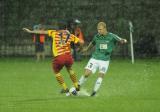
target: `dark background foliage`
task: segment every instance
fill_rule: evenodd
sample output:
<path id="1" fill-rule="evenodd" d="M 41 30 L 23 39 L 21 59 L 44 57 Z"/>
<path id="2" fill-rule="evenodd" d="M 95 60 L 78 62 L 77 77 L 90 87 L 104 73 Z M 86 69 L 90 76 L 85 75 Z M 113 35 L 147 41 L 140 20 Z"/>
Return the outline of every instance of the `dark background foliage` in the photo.
<path id="1" fill-rule="evenodd" d="M 46 25 L 46 28 L 49 28 L 49 26 L 53 26 L 53 28 L 58 28 L 62 24 L 67 24 L 67 22 L 75 19 L 79 19 L 82 23 L 82 30 L 85 36 L 85 40 L 91 40 L 92 36 L 96 33 L 96 24 L 100 21 L 106 21 L 107 25 L 109 31 L 117 34 L 121 37 L 123 37 L 129 40 L 129 28 L 128 21 L 132 21 L 134 26 L 134 31 L 133 35 L 136 48 L 135 50 L 142 50 L 140 44 L 147 44 L 142 40 L 150 40 L 148 42 L 155 43 L 150 47 L 154 47 L 158 50 L 155 52 L 159 52 L 160 44 L 160 25 L 159 27 L 160 22 L 159 17 L 160 19 L 160 1 L 158 0 L 1 0 L 0 3 L 0 44 L 13 43 L 18 43 L 23 42 L 27 39 L 29 35 L 23 32 L 22 29 L 24 27 L 33 28 L 34 25 L 40 23 Z M 149 39 L 147 38 L 152 38 L 151 40 Z"/>

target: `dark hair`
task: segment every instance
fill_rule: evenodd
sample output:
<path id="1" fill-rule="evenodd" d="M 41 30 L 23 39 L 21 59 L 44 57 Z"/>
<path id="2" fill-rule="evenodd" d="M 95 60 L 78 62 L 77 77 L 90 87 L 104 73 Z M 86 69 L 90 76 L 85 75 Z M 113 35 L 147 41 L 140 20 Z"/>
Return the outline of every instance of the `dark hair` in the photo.
<path id="1" fill-rule="evenodd" d="M 59 25 L 59 29 L 66 29 L 67 27 L 67 25 L 63 23 L 60 23 Z"/>

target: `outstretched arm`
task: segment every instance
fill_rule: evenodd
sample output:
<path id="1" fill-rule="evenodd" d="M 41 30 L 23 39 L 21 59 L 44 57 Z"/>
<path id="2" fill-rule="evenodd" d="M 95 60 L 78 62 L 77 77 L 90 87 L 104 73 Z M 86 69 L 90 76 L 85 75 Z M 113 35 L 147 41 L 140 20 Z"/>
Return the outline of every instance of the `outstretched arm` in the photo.
<path id="1" fill-rule="evenodd" d="M 45 31 L 41 30 L 31 30 L 27 28 L 23 28 L 24 31 L 29 33 L 40 34 L 48 34 L 48 31 L 44 30 Z"/>
<path id="2" fill-rule="evenodd" d="M 121 42 L 119 43 L 123 44 L 127 43 L 127 40 L 119 37 L 120 36 L 118 36 L 114 34 L 112 34 L 116 41 Z"/>

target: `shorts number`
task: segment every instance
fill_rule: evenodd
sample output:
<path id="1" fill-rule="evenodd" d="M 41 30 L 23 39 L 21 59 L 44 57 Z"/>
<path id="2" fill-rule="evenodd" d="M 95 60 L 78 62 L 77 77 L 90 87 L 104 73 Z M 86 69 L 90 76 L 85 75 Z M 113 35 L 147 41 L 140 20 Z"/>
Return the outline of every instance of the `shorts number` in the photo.
<path id="1" fill-rule="evenodd" d="M 105 72 L 106 70 L 105 66 L 104 68 L 103 66 L 101 69 L 102 72 Z"/>
<path id="2" fill-rule="evenodd" d="M 89 68 L 92 68 L 93 64 L 94 63 L 90 63 Z"/>

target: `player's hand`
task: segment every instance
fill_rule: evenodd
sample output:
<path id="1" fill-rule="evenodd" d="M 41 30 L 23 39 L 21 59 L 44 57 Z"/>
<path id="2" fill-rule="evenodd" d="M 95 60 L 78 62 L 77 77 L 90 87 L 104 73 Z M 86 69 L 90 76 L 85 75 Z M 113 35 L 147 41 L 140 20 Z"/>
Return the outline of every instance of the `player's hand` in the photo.
<path id="1" fill-rule="evenodd" d="M 30 32 L 30 30 L 26 28 L 24 28 L 22 29 L 26 32 Z"/>
<path id="2" fill-rule="evenodd" d="M 126 39 L 122 39 L 119 41 L 123 44 L 127 43 L 127 40 Z"/>
<path id="3" fill-rule="evenodd" d="M 68 30 L 64 30 L 69 34 L 70 34 L 70 31 Z"/>
<path id="4" fill-rule="evenodd" d="M 84 40 L 80 39 L 79 38 L 79 42 L 82 46 L 84 44 Z"/>

